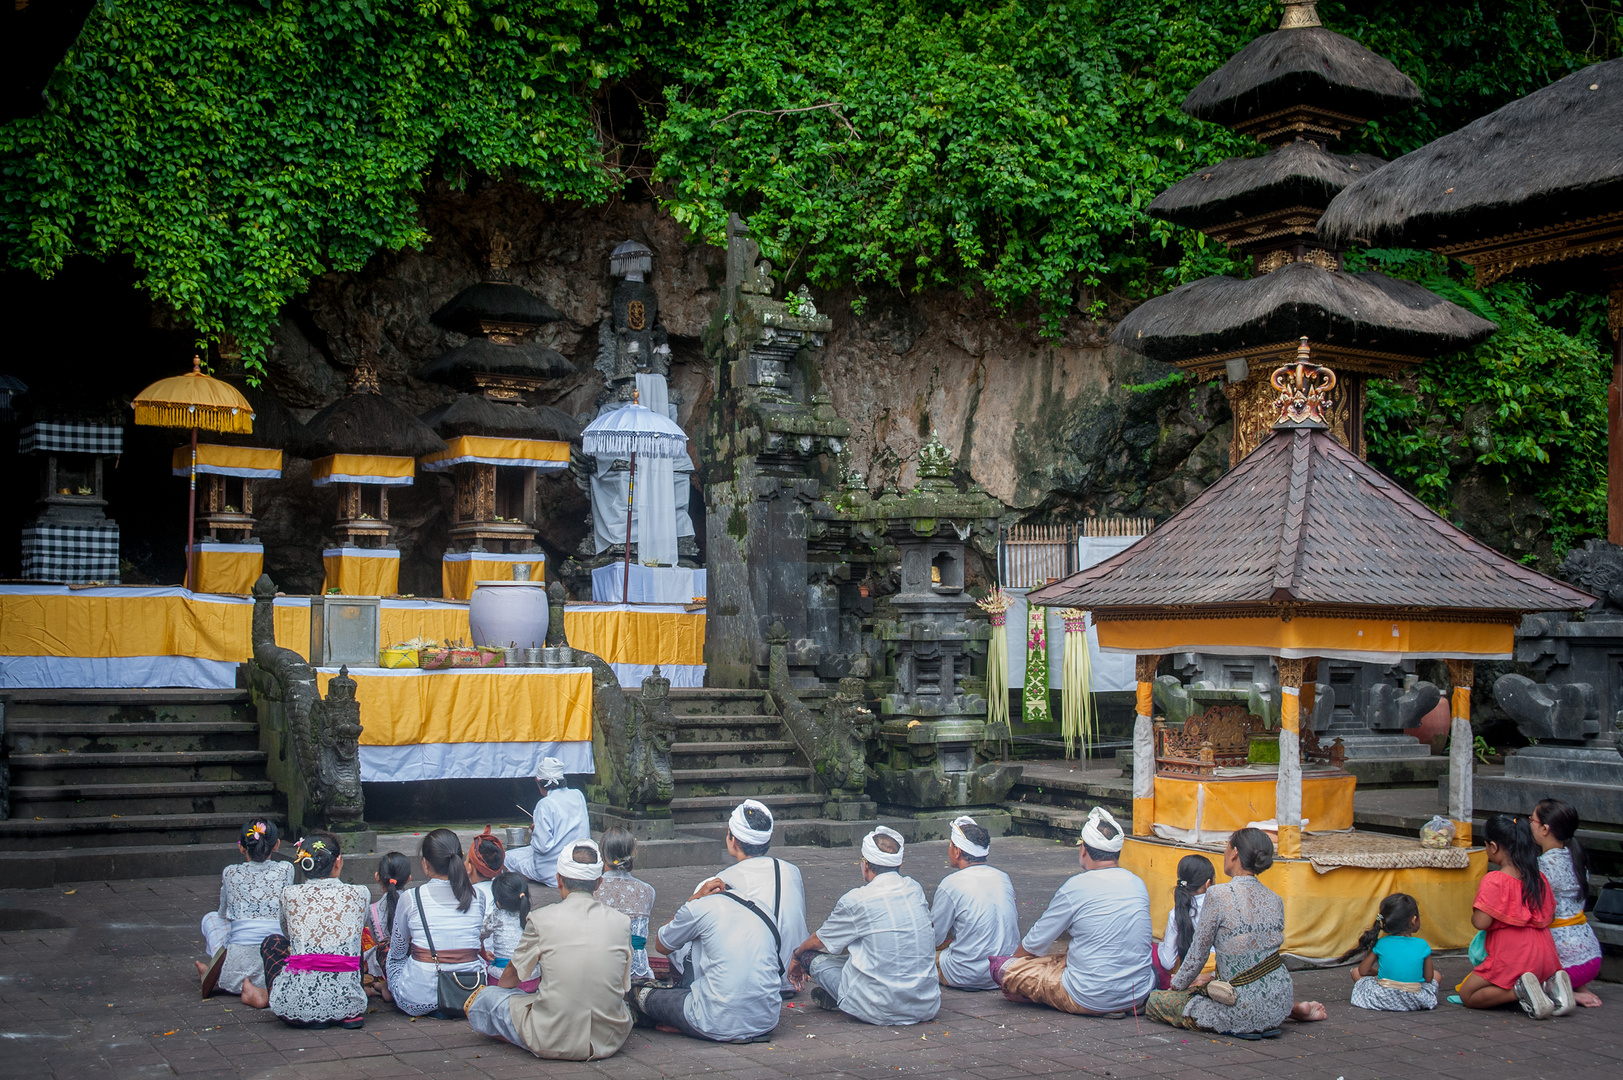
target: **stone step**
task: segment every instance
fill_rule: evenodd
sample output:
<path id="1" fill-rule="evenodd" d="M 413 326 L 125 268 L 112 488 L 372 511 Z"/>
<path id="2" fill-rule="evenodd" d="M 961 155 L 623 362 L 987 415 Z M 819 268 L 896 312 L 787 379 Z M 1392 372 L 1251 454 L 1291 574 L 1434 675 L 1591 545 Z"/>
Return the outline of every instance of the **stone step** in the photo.
<path id="1" fill-rule="evenodd" d="M 237 721 L 60 723 L 38 720 L 18 721 L 7 719 L 5 744 L 11 754 L 44 754 L 63 750 L 96 753 L 126 751 L 168 752 L 256 749 L 258 744 L 258 724 Z"/>
<path id="2" fill-rule="evenodd" d="M 678 798 L 693 798 L 711 796 L 725 796 L 736 801 L 741 798 L 804 793 L 812 774 L 811 769 L 799 766 L 717 767 L 702 769 L 672 769 Z"/>
<path id="3" fill-rule="evenodd" d="M 668 703 L 679 719 L 690 716 L 741 715 L 758 714 L 766 695 L 763 690 L 718 688 L 673 688 L 669 693 Z"/>
<path id="4" fill-rule="evenodd" d="M 250 695 L 243 690 L 189 690 L 178 687 L 148 690 L 74 689 L 8 691 L 0 696 L 4 704 L 7 726 L 22 722 L 73 723 L 116 723 L 222 721 L 252 722 L 254 718 Z"/>
<path id="5" fill-rule="evenodd" d="M 216 878 L 225 867 L 242 861 L 234 834 L 229 842 L 204 844 L 190 843 L 170 844 L 158 843 L 60 847 L 56 850 L 0 850 L 0 881 L 8 888 L 43 888 L 74 882 L 205 876 Z M 344 878 L 351 881 L 351 858 L 345 858 Z M 369 883 L 376 856 L 370 856 L 371 864 L 364 870 Z"/>
<path id="6" fill-rule="evenodd" d="M 726 742 L 751 742 L 782 741 L 785 734 L 780 717 L 757 714 L 725 715 L 677 716 L 679 741 L 685 743 L 713 741 Z"/>
<path id="7" fill-rule="evenodd" d="M 11 754 L 9 758 L 13 784 L 21 786 L 53 786 L 65 784 L 112 784 L 263 780 L 266 755 L 259 750 L 237 750 L 161 752 L 59 752 L 44 754 Z"/>
<path id="8" fill-rule="evenodd" d="M 12 786 L 10 794 L 13 818 L 27 820 L 39 815 L 46 818 L 154 815 L 158 814 L 231 813 L 247 818 L 277 805 L 275 786 L 270 780 L 111 784 L 66 784 L 50 786 Z"/>
<path id="9" fill-rule="evenodd" d="M 0 821 L 0 851 L 49 851 L 82 846 L 113 846 L 167 844 L 208 844 L 235 843 L 245 817 L 240 813 L 201 813 L 59 818 Z M 272 816 L 280 826 L 284 821 L 278 813 Z"/>
<path id="10" fill-rule="evenodd" d="M 764 768 L 801 765 L 803 759 L 794 743 L 786 741 L 761 740 L 763 741 L 697 742 L 674 743 L 670 748 L 675 765 L 689 769 L 734 769 L 748 767 Z"/>
<path id="11" fill-rule="evenodd" d="M 677 824 L 707 822 L 724 822 L 739 801 L 738 797 L 730 795 L 675 797 L 670 804 L 673 818 Z M 769 807 L 777 820 L 818 817 L 826 798 L 822 793 L 807 792 L 788 794 L 768 794 L 759 796 L 758 800 Z"/>

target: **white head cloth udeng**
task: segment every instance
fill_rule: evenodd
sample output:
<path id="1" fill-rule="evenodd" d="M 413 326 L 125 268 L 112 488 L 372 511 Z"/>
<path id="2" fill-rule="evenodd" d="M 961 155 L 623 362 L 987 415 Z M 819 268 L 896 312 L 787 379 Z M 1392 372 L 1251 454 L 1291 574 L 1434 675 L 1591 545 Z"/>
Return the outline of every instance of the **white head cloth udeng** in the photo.
<path id="1" fill-rule="evenodd" d="M 773 828 L 773 819 L 769 808 L 758 801 L 751 799 L 740 804 L 732 811 L 729 821 L 729 830 L 732 836 L 741 843 L 752 845 L 768 844 L 772 842 Z M 753 829 L 748 823 L 744 812 L 749 809 L 755 809 L 766 816 L 768 824 L 764 830 Z"/>
<path id="2" fill-rule="evenodd" d="M 561 759 L 554 757 L 544 757 L 541 762 L 536 773 L 536 778 L 545 783 L 558 783 L 563 781 L 565 777 L 565 768 L 564 763 Z"/>
<path id="3" fill-rule="evenodd" d="M 1110 813 L 1097 805 L 1090 811 L 1088 819 L 1084 824 L 1081 831 L 1081 838 L 1086 845 L 1095 850 L 1113 853 L 1120 852 L 1124 843 L 1124 834 L 1119 825 Z M 1098 826 L 1102 820 L 1115 828 L 1115 836 L 1107 838 Z"/>
<path id="4" fill-rule="evenodd" d="M 565 878 L 576 881 L 594 881 L 600 879 L 604 871 L 604 861 L 597 843 L 589 839 L 582 839 L 568 846 L 558 857 L 556 863 L 556 875 L 560 878 Z M 594 863 L 582 863 L 574 860 L 574 850 L 580 847 L 588 848 L 597 856 Z"/>
<path id="5" fill-rule="evenodd" d="M 897 832 L 885 826 L 879 826 L 864 837 L 861 847 L 862 858 L 872 866 L 895 867 L 902 865 L 905 848 L 904 838 Z M 875 842 L 875 837 L 882 835 L 890 837 L 896 842 L 898 850 L 893 854 L 882 851 Z"/>
<path id="6" fill-rule="evenodd" d="M 968 839 L 962 831 L 962 826 L 977 824 L 972 817 L 965 815 L 954 820 L 951 824 L 951 836 L 952 842 L 963 853 L 972 857 L 983 858 L 989 854 L 989 845 L 978 845 Z"/>

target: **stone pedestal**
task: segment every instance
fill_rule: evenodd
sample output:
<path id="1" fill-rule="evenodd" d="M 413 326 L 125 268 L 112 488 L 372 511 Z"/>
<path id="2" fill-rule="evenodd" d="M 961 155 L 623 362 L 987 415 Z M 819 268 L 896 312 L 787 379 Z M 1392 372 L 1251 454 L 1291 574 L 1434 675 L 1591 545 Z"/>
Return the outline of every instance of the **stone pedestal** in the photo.
<path id="1" fill-rule="evenodd" d="M 1488 813 L 1529 813 L 1542 798 L 1557 798 L 1574 805 L 1582 822 L 1623 825 L 1623 756 L 1610 746 L 1595 749 L 1542 744 L 1523 748 L 1506 757 L 1504 776 L 1476 776 L 1474 783 L 1475 810 Z"/>

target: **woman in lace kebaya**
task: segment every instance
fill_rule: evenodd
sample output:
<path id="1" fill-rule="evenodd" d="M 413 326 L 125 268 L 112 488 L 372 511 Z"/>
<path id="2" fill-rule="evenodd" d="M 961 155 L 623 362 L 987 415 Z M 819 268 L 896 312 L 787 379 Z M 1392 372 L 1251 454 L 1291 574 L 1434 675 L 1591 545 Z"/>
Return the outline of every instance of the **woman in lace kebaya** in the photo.
<path id="1" fill-rule="evenodd" d="M 371 896 L 366 886 L 346 884 L 340 880 L 343 862 L 337 836 L 320 831 L 299 842 L 295 860 L 306 876 L 306 884 L 289 886 L 282 893 L 282 918 L 287 934 L 267 937 L 261 946 L 271 1011 L 291 1026 L 361 1028 L 368 1003 L 361 979 L 361 949 Z"/>
<path id="2" fill-rule="evenodd" d="M 245 823 L 238 844 L 244 861 L 223 870 L 219 909 L 204 916 L 201 927 L 211 961 L 197 964 L 204 999 L 217 990 L 240 995 L 245 1005 L 263 1009 L 268 1001 L 260 952 L 262 939 L 281 930 L 281 893 L 295 878 L 291 862 L 270 860 L 280 845 L 276 824 L 262 819 Z"/>

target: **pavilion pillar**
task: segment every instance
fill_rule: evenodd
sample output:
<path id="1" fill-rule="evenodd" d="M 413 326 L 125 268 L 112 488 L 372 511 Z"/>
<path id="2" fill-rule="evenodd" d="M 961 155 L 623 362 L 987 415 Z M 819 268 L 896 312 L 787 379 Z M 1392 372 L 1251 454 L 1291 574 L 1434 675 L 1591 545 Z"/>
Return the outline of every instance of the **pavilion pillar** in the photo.
<path id="1" fill-rule="evenodd" d="M 1613 371 L 1608 393 L 1607 540 L 1614 545 L 1623 545 L 1623 269 L 1614 273 L 1608 313 L 1608 327 L 1613 338 Z"/>
<path id="2" fill-rule="evenodd" d="M 1455 846 L 1468 847 L 1472 844 L 1474 741 L 1470 718 L 1470 701 L 1474 678 L 1474 661 L 1466 659 L 1449 659 L 1447 663 L 1452 684 L 1449 792 L 1449 816 L 1456 829 Z"/>
<path id="3" fill-rule="evenodd" d="M 1156 769 L 1153 719 L 1153 681 L 1162 656 L 1156 654 L 1141 654 L 1136 657 L 1136 714 L 1133 735 L 1133 836 L 1148 836 L 1153 834 L 1155 773 Z"/>
<path id="4" fill-rule="evenodd" d="M 1277 662 L 1282 692 L 1279 743 L 1279 766 L 1276 787 L 1275 821 L 1278 833 L 1278 855 L 1283 858 L 1299 858 L 1301 854 L 1302 802 L 1302 785 L 1299 736 L 1304 674 L 1308 661 L 1281 657 Z"/>

